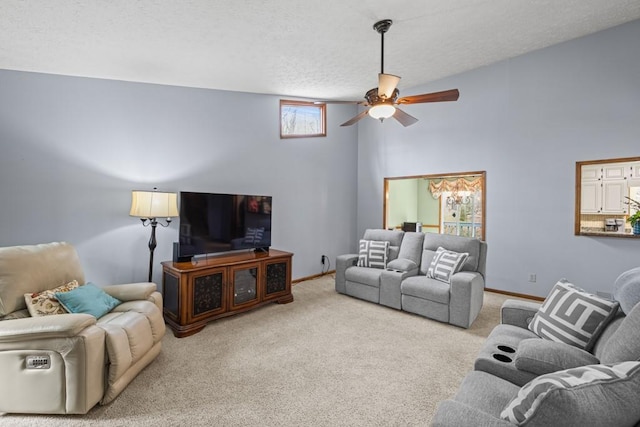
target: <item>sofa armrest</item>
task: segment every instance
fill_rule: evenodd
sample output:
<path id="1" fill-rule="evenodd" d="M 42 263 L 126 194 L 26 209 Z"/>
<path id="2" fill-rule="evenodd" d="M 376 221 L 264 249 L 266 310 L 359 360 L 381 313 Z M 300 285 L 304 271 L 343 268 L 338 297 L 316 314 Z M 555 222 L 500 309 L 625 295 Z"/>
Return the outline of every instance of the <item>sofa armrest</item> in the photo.
<path id="1" fill-rule="evenodd" d="M 102 288 L 109 295 L 122 301 L 147 300 L 157 289 L 156 284 L 151 282 L 141 282 L 137 283 L 123 284 L 106 286 Z"/>
<path id="2" fill-rule="evenodd" d="M 469 328 L 479 313 L 483 305 L 484 289 L 484 278 L 480 272 L 462 271 L 451 275 L 449 310 L 449 323 L 458 326 L 465 328 Z"/>
<path id="3" fill-rule="evenodd" d="M 62 338 L 73 337 L 77 335 L 83 330 L 88 327 L 96 324 L 96 318 L 88 314 L 62 314 L 56 315 L 0 321 L 0 342 L 8 342 L 31 341 L 46 338 Z"/>
<path id="4" fill-rule="evenodd" d="M 434 416 L 431 426 L 436 427 L 466 427 L 464 426 L 475 427 L 479 426 L 486 427 L 499 427 L 514 426 L 509 422 L 501 419 L 475 408 L 460 402 L 452 400 L 445 400 L 440 403 Z"/>
<path id="5" fill-rule="evenodd" d="M 520 327 L 526 329 L 541 305 L 540 303 L 510 299 L 502 303 L 501 312 L 501 323 Z"/>
<path id="6" fill-rule="evenodd" d="M 335 284 L 335 288 L 337 292 L 345 294 L 346 292 L 346 280 L 345 273 L 347 268 L 351 267 L 356 265 L 358 258 L 358 254 L 344 254 L 336 257 L 336 269 Z"/>
<path id="7" fill-rule="evenodd" d="M 411 273 L 406 277 L 417 275 L 419 267 L 415 262 L 409 259 L 403 258 L 398 258 L 393 260 L 388 263 L 386 269 L 389 270 L 398 272 L 403 273 Z"/>
<path id="8" fill-rule="evenodd" d="M 598 358 L 592 354 L 582 349 L 563 343 L 548 340 L 540 338 L 529 338 L 521 341 L 517 348 L 517 352 L 515 356 L 515 365 L 518 370 L 529 372 L 537 375 L 541 375 L 562 370 L 594 364 L 600 363 Z"/>

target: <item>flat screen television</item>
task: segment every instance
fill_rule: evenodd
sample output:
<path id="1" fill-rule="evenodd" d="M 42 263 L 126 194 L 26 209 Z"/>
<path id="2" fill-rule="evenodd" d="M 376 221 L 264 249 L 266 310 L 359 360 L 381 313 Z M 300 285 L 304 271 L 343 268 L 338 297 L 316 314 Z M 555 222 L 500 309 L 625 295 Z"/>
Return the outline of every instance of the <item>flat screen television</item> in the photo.
<path id="1" fill-rule="evenodd" d="M 267 250 L 271 245 L 271 228 L 272 196 L 245 195 L 187 192 L 180 192 L 179 231 L 179 255 L 182 259 L 199 255 L 240 250 Z"/>

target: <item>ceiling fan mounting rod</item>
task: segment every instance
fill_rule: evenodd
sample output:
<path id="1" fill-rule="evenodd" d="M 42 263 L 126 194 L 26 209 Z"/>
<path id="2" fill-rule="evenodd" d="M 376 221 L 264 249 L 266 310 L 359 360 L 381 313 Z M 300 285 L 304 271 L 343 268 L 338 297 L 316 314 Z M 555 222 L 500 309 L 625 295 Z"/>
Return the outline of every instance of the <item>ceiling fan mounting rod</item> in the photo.
<path id="1" fill-rule="evenodd" d="M 381 36 L 381 74 L 384 74 L 384 35 L 388 30 L 392 24 L 392 20 L 387 19 L 376 22 L 373 27 Z"/>

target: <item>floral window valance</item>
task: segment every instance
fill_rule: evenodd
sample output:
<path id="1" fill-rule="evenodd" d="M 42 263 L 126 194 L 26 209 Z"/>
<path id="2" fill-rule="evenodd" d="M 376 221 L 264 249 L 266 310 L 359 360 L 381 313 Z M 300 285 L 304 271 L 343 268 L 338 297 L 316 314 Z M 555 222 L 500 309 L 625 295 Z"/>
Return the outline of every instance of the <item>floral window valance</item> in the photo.
<path id="1" fill-rule="evenodd" d="M 439 198 L 443 192 L 451 192 L 456 193 L 463 191 L 478 192 L 482 190 L 482 177 L 473 177 L 467 178 L 462 177 L 454 179 L 449 179 L 431 180 L 429 184 L 429 189 L 434 199 Z"/>

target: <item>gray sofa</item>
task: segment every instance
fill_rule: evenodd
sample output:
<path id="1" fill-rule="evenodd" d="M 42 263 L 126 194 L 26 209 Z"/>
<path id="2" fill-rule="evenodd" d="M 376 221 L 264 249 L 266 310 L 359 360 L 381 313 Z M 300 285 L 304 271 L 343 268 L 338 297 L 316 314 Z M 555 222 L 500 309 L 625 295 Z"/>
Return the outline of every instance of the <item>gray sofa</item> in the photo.
<path id="1" fill-rule="evenodd" d="M 640 332 L 640 267 L 628 271 L 619 276 L 614 287 L 614 299 L 620 303 L 617 313 L 595 338 L 590 350 L 563 343 L 541 338 L 527 328 L 541 304 L 511 300 L 506 301 L 501 308 L 502 321 L 491 333 L 475 361 L 474 370 L 465 377 L 457 393 L 452 399 L 441 402 L 433 419 L 433 426 L 507 426 L 514 425 L 541 426 L 640 426 Z M 520 413 L 520 419 L 506 419 L 511 410 Z M 589 382 L 590 374 L 594 380 Z"/>
<path id="2" fill-rule="evenodd" d="M 395 230 L 369 229 L 364 232 L 363 241 L 389 242 L 388 254 L 385 268 L 375 268 L 357 265 L 359 254 L 341 255 L 337 257 L 335 287 L 337 292 L 461 327 L 468 328 L 478 315 L 483 303 L 487 246 L 485 242 L 476 239 L 456 236 Z M 468 254 L 459 271 L 451 275 L 449 282 L 434 279 L 427 276 L 428 269 L 439 247 L 455 252 Z"/>

